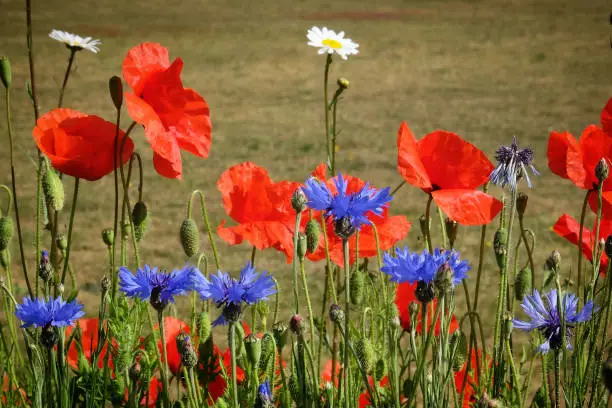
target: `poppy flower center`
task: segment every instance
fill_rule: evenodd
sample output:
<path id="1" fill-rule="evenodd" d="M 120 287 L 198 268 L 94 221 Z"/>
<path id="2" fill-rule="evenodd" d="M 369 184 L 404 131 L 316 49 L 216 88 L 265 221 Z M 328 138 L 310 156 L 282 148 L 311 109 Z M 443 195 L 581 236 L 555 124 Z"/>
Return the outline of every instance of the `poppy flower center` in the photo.
<path id="1" fill-rule="evenodd" d="M 322 42 L 322 44 L 329 47 L 334 49 L 338 49 L 342 48 L 342 44 L 338 41 L 331 39 L 324 39 Z"/>

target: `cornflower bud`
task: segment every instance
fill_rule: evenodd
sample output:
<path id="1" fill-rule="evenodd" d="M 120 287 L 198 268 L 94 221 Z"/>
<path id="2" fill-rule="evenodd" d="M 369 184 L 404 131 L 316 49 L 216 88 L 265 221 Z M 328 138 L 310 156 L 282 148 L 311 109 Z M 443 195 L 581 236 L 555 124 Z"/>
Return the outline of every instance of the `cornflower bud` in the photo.
<path id="1" fill-rule="evenodd" d="M 331 321 L 335 323 L 337 325 L 342 327 L 344 325 L 345 315 L 344 311 L 342 309 L 339 305 L 335 304 L 330 304 L 330 310 L 329 308 Z"/>
<path id="2" fill-rule="evenodd" d="M 519 193 L 517 198 L 516 205 L 518 215 L 521 217 L 523 216 L 526 210 L 528 201 L 528 195 L 524 194 L 523 192 Z"/>
<path id="3" fill-rule="evenodd" d="M 13 221 L 11 217 L 7 216 L 0 217 L 0 251 L 3 251 L 8 248 L 10 242 L 12 238 L 14 230 Z"/>
<path id="4" fill-rule="evenodd" d="M 300 187 L 299 189 L 296 189 L 292 196 L 291 202 L 292 206 L 292 208 L 297 212 L 295 213 L 300 213 L 304 211 L 307 207 L 307 205 L 308 199 Z"/>
<path id="5" fill-rule="evenodd" d="M 44 282 L 48 282 L 51 278 L 53 274 L 53 267 L 51 264 L 49 254 L 47 250 L 41 251 L 41 256 L 38 271 L 39 276 Z"/>
<path id="6" fill-rule="evenodd" d="M 307 224 L 305 230 L 306 237 L 307 241 L 307 251 L 310 253 L 314 253 L 319 245 L 320 235 L 320 231 L 319 224 L 314 219 L 310 219 Z"/>
<path id="7" fill-rule="evenodd" d="M 191 340 L 191 336 L 186 335 L 183 341 L 182 348 L 179 349 L 181 356 L 181 361 L 184 366 L 188 368 L 191 368 L 197 365 L 198 357 Z M 178 339 L 177 342 L 178 345 Z"/>
<path id="8" fill-rule="evenodd" d="M 449 240 L 449 244 L 451 248 L 453 247 L 457 237 L 458 229 L 459 224 L 455 221 L 449 218 L 445 218 L 445 229 L 448 240 Z"/>
<path id="9" fill-rule="evenodd" d="M 434 278 L 434 286 L 438 293 L 442 295 L 447 294 L 451 292 L 454 286 L 454 273 L 452 269 L 449 265 L 445 263 L 438 270 Z"/>
<path id="10" fill-rule="evenodd" d="M 507 251 L 508 235 L 507 231 L 504 227 L 500 227 L 495 233 L 494 238 L 493 245 L 496 261 L 499 268 L 502 269 L 504 266 L 507 255 Z"/>
<path id="11" fill-rule="evenodd" d="M 418 303 L 413 301 L 409 304 L 408 311 L 409 309 L 410 319 L 411 325 L 414 325 L 418 320 L 419 307 Z"/>
<path id="12" fill-rule="evenodd" d="M 609 174 L 609 166 L 608 166 L 606 158 L 602 158 L 598 163 L 596 166 L 595 170 L 595 174 L 600 184 L 602 183 L 608 178 Z"/>
<path id="13" fill-rule="evenodd" d="M 196 222 L 191 218 L 186 218 L 182 223 L 180 229 L 180 240 L 183 250 L 187 257 L 192 257 L 198 252 L 199 248 L 199 232 Z"/>
<path id="14" fill-rule="evenodd" d="M 558 250 L 553 250 L 549 256 L 547 258 L 545 262 L 545 268 L 548 270 L 557 272 L 560 268 L 561 256 Z"/>
<path id="15" fill-rule="evenodd" d="M 293 333 L 298 336 L 303 336 L 306 330 L 305 325 L 304 319 L 298 314 L 294 314 L 291 319 L 289 325 L 290 328 Z"/>
<path id="16" fill-rule="evenodd" d="M 109 289 L 111 285 L 111 281 L 109 277 L 106 275 L 104 275 L 100 282 L 101 290 L 104 293 L 106 293 Z"/>

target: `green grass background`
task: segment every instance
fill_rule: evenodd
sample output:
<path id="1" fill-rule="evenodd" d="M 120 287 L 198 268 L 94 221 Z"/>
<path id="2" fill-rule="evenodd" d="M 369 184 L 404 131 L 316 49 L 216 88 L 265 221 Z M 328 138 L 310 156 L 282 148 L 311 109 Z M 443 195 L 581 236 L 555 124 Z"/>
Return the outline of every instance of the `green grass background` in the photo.
<path id="1" fill-rule="evenodd" d="M 331 71 L 331 84 L 341 75 L 352 82 L 339 109 L 338 169 L 371 181 L 376 187 L 395 186 L 402 180 L 397 172 L 396 139 L 400 121 L 406 120 L 417 137 L 439 128 L 453 131 L 475 144 L 492 158 L 497 145 L 510 143 L 513 136 L 535 150 L 535 164 L 543 175 L 533 181 L 526 224 L 537 233 L 536 258 L 538 280 L 543 276 L 542 262 L 555 247 L 561 251 L 566 273 L 575 265 L 575 250 L 550 231 L 555 221 L 564 211 L 578 219 L 583 193 L 548 171 L 545 148 L 550 130 L 568 130 L 578 136 L 586 125 L 599 122 L 599 115 L 611 91 L 610 4 L 604 0 L 385 1 L 375 3 L 361 0 L 259 1 L 102 1 L 33 1 L 34 48 L 41 113 L 55 107 L 69 52 L 47 36 L 53 28 L 102 39 L 101 53 L 80 52 L 65 95 L 65 106 L 114 120 L 113 106 L 106 88 L 111 75 L 120 75 L 123 58 L 131 47 L 145 41 L 158 42 L 169 49 L 171 58 L 180 57 L 185 61 L 184 84 L 198 91 L 210 103 L 213 126 L 213 146 L 207 161 L 183 154 L 184 180 L 164 180 L 153 171 L 150 150 L 140 129 L 131 134 L 145 161 L 144 197 L 153 218 L 142 248 L 142 261 L 172 269 L 187 262 L 178 242 L 178 231 L 190 192 L 197 187 L 206 193 L 213 226 L 226 217 L 215 182 L 228 167 L 247 160 L 266 167 L 273 179 L 304 180 L 311 170 L 325 159 L 322 100 L 324 58 L 306 44 L 306 30 L 315 24 L 343 31 L 360 45 L 360 54 L 345 61 L 335 58 Z M 35 145 L 32 138 L 33 114 L 24 88 L 28 75 L 24 2 L 0 0 L 0 54 L 11 57 L 14 79 L 13 111 L 19 197 L 30 264 L 33 271 L 33 220 L 35 197 Z M 112 224 L 113 180 L 111 175 L 97 182 L 83 182 L 76 218 L 72 263 L 78 276 L 81 297 L 90 313 L 97 309 L 99 281 L 106 268 L 106 251 L 99 232 Z M 393 214 L 405 214 L 414 225 L 405 243 L 419 247 L 418 216 L 423 213 L 427 196 L 415 187 L 404 186 L 391 204 Z M 270 270 L 280 281 L 283 306 L 292 304 L 291 270 L 280 253 L 270 250 L 257 255 L 257 266 Z M 490 322 L 499 282 L 490 245 L 495 226 L 489 228 L 481 301 L 485 321 Z M 231 248 L 218 239 L 223 268 L 235 272 L 251 255 L 247 244 Z M 460 228 L 457 248 L 476 266 L 480 228 Z M 0 119 L 0 183 L 10 184 L 5 116 Z M 320 302 L 323 280 L 322 263 L 308 266 L 309 282 L 316 303 Z M 16 239 L 13 243 L 14 276 L 21 281 Z M 71 200 L 72 182 L 66 181 L 67 203 Z M 59 221 L 63 233 L 67 228 L 67 213 Z M 123 128 L 131 123 L 124 109 Z M 203 233 L 203 250 L 210 251 Z"/>

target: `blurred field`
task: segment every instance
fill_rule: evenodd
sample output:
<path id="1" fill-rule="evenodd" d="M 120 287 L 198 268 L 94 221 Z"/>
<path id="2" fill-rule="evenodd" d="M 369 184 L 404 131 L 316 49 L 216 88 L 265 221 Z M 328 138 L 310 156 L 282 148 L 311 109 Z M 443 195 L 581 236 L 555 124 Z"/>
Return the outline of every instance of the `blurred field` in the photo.
<path id="1" fill-rule="evenodd" d="M 331 82 L 341 75 L 352 81 L 339 110 L 339 170 L 370 180 L 376 186 L 396 185 L 402 180 L 396 169 L 396 133 L 401 120 L 407 120 L 418 138 L 438 127 L 456 132 L 491 156 L 499 144 L 509 144 L 513 135 L 536 150 L 535 164 L 542 173 L 530 194 L 527 226 L 537 232 L 536 263 L 540 266 L 553 248 L 561 250 L 567 272 L 575 262 L 575 251 L 549 229 L 564 211 L 578 219 L 583 194 L 548 171 L 545 146 L 550 130 L 568 130 L 577 136 L 588 123 L 599 123 L 599 115 L 612 90 L 609 13 L 611 4 L 604 0 L 581 2 L 569 0 L 415 1 L 386 0 L 384 4 L 360 0 L 262 1 L 257 2 L 192 0 L 173 2 L 152 0 L 127 2 L 82 0 L 34 2 L 34 42 L 41 113 L 54 108 L 69 52 L 47 36 L 53 28 L 102 39 L 101 53 L 80 52 L 65 97 L 65 106 L 113 120 L 113 106 L 107 93 L 107 78 L 120 74 L 122 60 L 130 47 L 145 41 L 159 42 L 170 49 L 171 58 L 180 57 L 185 61 L 184 84 L 197 90 L 210 103 L 213 122 L 213 148 L 207 161 L 184 154 L 184 181 L 162 179 L 153 171 L 150 151 L 141 129 L 132 134 L 146 162 L 144 195 L 153 217 L 142 249 L 143 261 L 171 268 L 186 262 L 178 241 L 178 228 L 185 215 L 186 201 L 192 189 L 201 188 L 208 196 L 209 209 L 215 227 L 225 217 L 215 182 L 227 167 L 247 160 L 265 166 L 274 179 L 302 180 L 325 156 L 321 94 L 324 59 L 306 44 L 305 31 L 314 24 L 344 31 L 360 45 L 360 54 L 346 62 L 336 59 L 332 67 Z M 28 73 L 23 2 L 0 0 L 0 54 L 11 57 L 14 76 L 13 110 L 20 197 L 29 251 L 32 247 L 35 188 L 33 128 L 33 115 L 24 89 Z M 82 182 L 72 259 L 81 287 L 81 297 L 91 312 L 97 308 L 98 283 L 106 266 L 106 252 L 99 233 L 112 224 L 112 176 L 94 183 Z M 406 185 L 394 199 L 391 212 L 406 214 L 414 224 L 406 243 L 418 245 L 418 216 L 425 211 L 425 194 Z M 290 302 L 291 270 L 280 253 L 270 250 L 256 256 L 258 266 L 272 271 L 281 283 L 284 302 Z M 497 280 L 489 245 L 480 302 L 485 311 L 496 303 Z M 249 257 L 249 246 L 229 247 L 218 240 L 223 267 L 234 272 Z M 461 228 L 457 247 L 475 266 L 480 228 Z M 0 121 L 0 183 L 10 183 L 5 116 Z M 311 293 L 319 295 L 322 289 L 322 264 L 309 266 Z M 72 182 L 65 182 L 68 203 L 72 193 Z M 62 215 L 61 224 L 65 229 L 68 215 Z M 124 109 L 124 129 L 130 123 Z M 13 259 L 19 252 L 14 239 Z M 15 262 L 14 276 L 22 276 Z M 487 234 L 490 242 L 495 226 Z"/>

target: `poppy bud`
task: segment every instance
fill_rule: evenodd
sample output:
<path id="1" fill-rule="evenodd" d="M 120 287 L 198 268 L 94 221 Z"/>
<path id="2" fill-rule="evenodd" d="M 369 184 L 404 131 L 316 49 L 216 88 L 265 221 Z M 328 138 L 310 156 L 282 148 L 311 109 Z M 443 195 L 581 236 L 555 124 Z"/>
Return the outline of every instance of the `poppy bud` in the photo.
<path id="1" fill-rule="evenodd" d="M 350 299 L 352 304 L 356 305 L 360 305 L 363 301 L 365 293 L 365 273 L 358 268 L 350 275 Z"/>
<path id="2" fill-rule="evenodd" d="M 336 220 L 334 225 L 334 229 L 337 236 L 344 240 L 348 239 L 355 233 L 356 229 L 353 224 L 350 216 L 346 216 Z"/>
<path id="3" fill-rule="evenodd" d="M 434 299 L 435 295 L 434 285 L 433 282 L 426 283 L 426 282 L 420 280 L 417 282 L 417 286 L 415 292 L 416 297 L 421 303 L 425 304 L 430 302 Z"/>
<path id="4" fill-rule="evenodd" d="M 5 270 L 7 269 L 10 262 L 10 254 L 7 248 L 4 250 L 0 251 L 0 264 Z"/>
<path id="5" fill-rule="evenodd" d="M 58 248 L 62 251 L 64 251 L 67 249 L 68 243 L 67 238 L 65 234 L 62 233 L 57 236 L 56 240 Z"/>
<path id="6" fill-rule="evenodd" d="M 197 315 L 196 327 L 198 332 L 199 340 L 202 343 L 207 341 L 211 333 L 211 323 L 209 315 L 207 312 L 202 312 Z"/>
<path id="7" fill-rule="evenodd" d="M 297 212 L 295 213 L 300 213 L 306 209 L 308 200 L 301 188 L 297 188 L 299 189 L 296 189 L 292 196 L 291 202 L 292 206 L 292 208 Z"/>
<path id="8" fill-rule="evenodd" d="M 303 336 L 305 332 L 305 324 L 304 319 L 298 314 L 294 314 L 291 319 L 289 326 L 291 330 L 295 335 L 299 336 Z"/>
<path id="9" fill-rule="evenodd" d="M 258 367 L 262 352 L 262 343 L 260 339 L 255 334 L 251 333 L 251 334 L 247 336 L 244 340 L 244 344 L 246 352 L 247 357 L 249 361 L 253 367 Z"/>
<path id="10" fill-rule="evenodd" d="M 384 358 L 380 358 L 376 363 L 376 368 L 375 366 L 374 374 L 376 381 L 381 381 L 383 377 L 387 374 L 387 364 L 385 359 Z"/>
<path id="11" fill-rule="evenodd" d="M 309 253 L 314 253 L 317 248 L 319 244 L 320 234 L 320 230 L 318 222 L 312 219 L 310 219 L 307 224 L 305 230 L 307 241 L 307 249 Z"/>
<path id="12" fill-rule="evenodd" d="M 516 277 L 515 282 L 515 297 L 517 301 L 522 301 L 525 295 L 532 291 L 532 269 L 528 266 L 526 266 L 520 270 Z"/>
<path id="13" fill-rule="evenodd" d="M 339 305 L 335 304 L 331 304 L 329 309 L 330 317 L 331 321 L 335 323 L 335 324 L 339 326 L 343 326 L 344 325 L 345 315 L 344 311 L 342 309 Z"/>
<path id="14" fill-rule="evenodd" d="M 186 335 L 183 341 L 182 348 L 179 349 L 181 356 L 181 361 L 184 366 L 188 368 L 191 368 L 197 365 L 198 357 L 191 340 L 191 336 Z"/>
<path id="15" fill-rule="evenodd" d="M 303 262 L 305 258 L 307 250 L 307 239 L 305 234 L 300 232 L 298 232 L 297 241 L 297 254 L 300 261 Z"/>
<path id="16" fill-rule="evenodd" d="M 52 168 L 48 167 L 45 172 L 43 176 L 42 183 L 43 190 L 47 205 L 53 209 L 59 211 L 63 208 L 64 202 L 64 188 L 61 180 L 56 172 Z"/>
<path id="17" fill-rule="evenodd" d="M 12 218 L 7 216 L 0 217 L 0 251 L 3 251 L 8 248 L 8 247 L 13 235 L 14 229 Z"/>
<path id="18" fill-rule="evenodd" d="M 545 267 L 547 270 L 554 271 L 558 271 L 560 267 L 561 257 L 559 251 L 555 250 L 551 252 L 551 253 L 545 262 Z"/>
<path id="19" fill-rule="evenodd" d="M 612 235 L 610 235 L 606 238 L 604 248 L 605 252 L 608 257 L 608 258 L 612 259 Z"/>
<path id="20" fill-rule="evenodd" d="M 451 218 L 446 218 L 445 221 L 445 229 L 447 237 L 449 241 L 449 244 L 451 248 L 453 247 L 457 236 L 459 223 L 455 221 L 450 219 Z"/>
<path id="21" fill-rule="evenodd" d="M 110 279 L 108 276 L 104 275 L 100 282 L 101 291 L 104 293 L 105 293 L 109 290 L 111 283 Z"/>
<path id="22" fill-rule="evenodd" d="M 523 193 L 519 193 L 517 199 L 516 206 L 518 215 L 522 217 L 525 213 L 528 201 L 528 195 L 527 195 Z"/>
<path id="23" fill-rule="evenodd" d="M 199 231 L 197 226 L 195 222 L 192 218 L 186 218 L 182 223 L 180 229 L 180 239 L 183 250 L 187 257 L 191 257 L 197 253 L 199 249 Z"/>
<path id="24" fill-rule="evenodd" d="M 493 245 L 496 261 L 499 268 L 502 269 L 504 266 L 507 255 L 507 251 L 508 235 L 507 231 L 504 227 L 500 227 L 495 233 L 494 238 Z"/>
<path id="25" fill-rule="evenodd" d="M 134 225 L 135 233 L 135 237 L 138 242 L 143 238 L 148 226 L 149 216 L 147 207 L 145 203 L 139 200 L 134 206 L 131 217 Z"/>
<path id="26" fill-rule="evenodd" d="M 455 350 L 453 362 L 453 371 L 457 371 L 461 370 L 467 359 L 468 350 L 467 343 L 467 339 L 464 333 L 460 331 L 456 331 L 451 335 L 450 342 L 450 350 Z"/>
<path id="27" fill-rule="evenodd" d="M 612 358 L 610 358 L 604 362 L 603 365 L 602 369 L 603 375 L 603 381 L 609 393 L 612 393 Z"/>
<path id="28" fill-rule="evenodd" d="M 371 343 L 368 339 L 358 339 L 355 344 L 355 350 L 357 358 L 363 369 L 366 373 L 370 373 L 375 367 L 376 363 L 376 354 L 374 348 Z"/>
<path id="29" fill-rule="evenodd" d="M 595 174 L 600 184 L 602 183 L 608 178 L 609 174 L 609 167 L 607 163 L 606 158 L 602 158 L 598 163 L 596 166 L 595 170 Z"/>
<path id="30" fill-rule="evenodd" d="M 110 93 L 113 103 L 117 110 L 120 110 L 123 102 L 123 88 L 121 79 L 116 76 L 112 76 L 109 81 L 109 89 Z"/>
<path id="31" fill-rule="evenodd" d="M 281 352 L 286 343 L 287 338 L 288 334 L 288 328 L 286 324 L 282 322 L 277 322 L 273 327 L 273 333 L 279 353 Z"/>
<path id="32" fill-rule="evenodd" d="M 273 336 L 266 335 L 262 338 L 261 343 L 260 366 L 261 371 L 265 370 L 265 366 L 269 360 L 273 357 L 276 347 L 276 343 Z"/>
<path id="33" fill-rule="evenodd" d="M 111 228 L 107 228 L 102 231 L 102 237 L 103 241 L 109 248 L 113 245 L 114 241 L 114 230 Z"/>
<path id="34" fill-rule="evenodd" d="M 8 89 L 11 87 L 12 81 L 12 77 L 11 66 L 9 58 L 5 56 L 0 56 L 0 78 L 5 88 Z"/>

